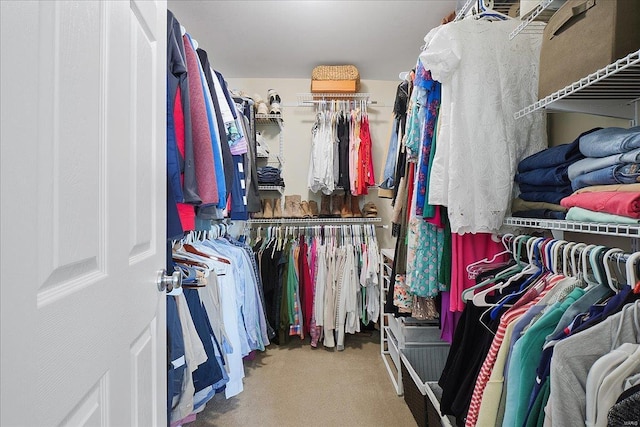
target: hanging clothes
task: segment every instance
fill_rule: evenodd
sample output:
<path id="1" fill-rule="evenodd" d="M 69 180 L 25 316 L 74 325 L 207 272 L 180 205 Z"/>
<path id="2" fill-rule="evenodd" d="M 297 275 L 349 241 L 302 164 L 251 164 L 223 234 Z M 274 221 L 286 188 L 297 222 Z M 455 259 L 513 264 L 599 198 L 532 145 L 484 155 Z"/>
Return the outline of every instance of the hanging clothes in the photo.
<path id="1" fill-rule="evenodd" d="M 323 346 L 344 350 L 345 334 L 359 333 L 361 323 L 367 325 L 371 320 L 378 321 L 380 307 L 378 275 L 379 267 L 378 248 L 373 225 L 325 226 L 296 229 L 289 228 L 282 233 L 278 227 L 268 228 L 267 237 L 258 236 L 253 248 L 257 250 L 267 303 L 267 319 L 273 319 L 280 334 L 276 342 L 282 346 L 294 335 L 303 338 L 308 334 L 311 338 L 310 345 L 316 347 L 324 335 Z"/>
<path id="2" fill-rule="evenodd" d="M 325 194 L 332 194 L 337 185 L 356 196 L 368 194 L 368 186 L 375 186 L 375 178 L 373 166 L 372 143 L 366 106 L 366 102 L 346 101 L 334 101 L 319 104 L 316 120 L 312 128 L 312 138 L 309 173 L 308 178 L 308 188 L 314 193 L 320 191 Z"/>

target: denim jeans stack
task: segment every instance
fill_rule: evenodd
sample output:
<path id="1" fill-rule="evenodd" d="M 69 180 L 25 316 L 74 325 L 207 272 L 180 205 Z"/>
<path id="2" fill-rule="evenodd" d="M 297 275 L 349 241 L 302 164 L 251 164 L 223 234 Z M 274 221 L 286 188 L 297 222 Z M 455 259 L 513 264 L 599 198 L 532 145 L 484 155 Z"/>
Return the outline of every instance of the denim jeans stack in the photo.
<path id="1" fill-rule="evenodd" d="M 512 210 L 514 216 L 533 218 L 565 219 L 567 209 L 560 205 L 560 201 L 565 197 L 571 195 L 573 191 L 568 174 L 568 167 L 585 158 L 580 149 L 580 138 L 601 128 L 595 128 L 582 134 L 571 143 L 549 148 L 541 151 L 522 160 L 518 165 L 518 171 L 514 180 L 519 184 L 521 193 Z M 527 210 L 516 210 L 516 207 L 520 207 Z"/>
<path id="2" fill-rule="evenodd" d="M 271 185 L 284 186 L 284 181 L 281 176 L 281 169 L 269 166 L 265 166 L 263 167 L 257 167 L 257 173 L 258 183 L 261 185 Z"/>
<path id="3" fill-rule="evenodd" d="M 640 182 L 640 126 L 628 129 L 613 127 L 601 129 L 579 138 L 579 149 L 585 158 L 571 165 L 568 170 L 568 174 L 573 191 L 583 188 L 597 185 L 630 184 Z"/>

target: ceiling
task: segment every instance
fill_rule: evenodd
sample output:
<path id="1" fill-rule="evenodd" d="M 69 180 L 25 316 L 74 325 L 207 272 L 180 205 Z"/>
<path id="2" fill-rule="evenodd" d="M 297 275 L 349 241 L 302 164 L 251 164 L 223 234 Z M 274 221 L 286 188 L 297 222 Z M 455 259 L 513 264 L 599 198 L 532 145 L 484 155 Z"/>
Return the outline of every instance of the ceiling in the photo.
<path id="1" fill-rule="evenodd" d="M 208 54 L 212 66 L 229 78 L 310 78 L 313 67 L 320 65 L 354 64 L 359 70 L 361 79 L 386 80 L 397 80 L 399 72 L 408 70 L 414 66 L 425 36 L 429 30 L 440 24 L 441 19 L 456 8 L 456 0 L 382 1 L 312 1 L 308 0 L 288 1 L 210 1 L 168 0 L 168 7 L 189 33 Z"/>

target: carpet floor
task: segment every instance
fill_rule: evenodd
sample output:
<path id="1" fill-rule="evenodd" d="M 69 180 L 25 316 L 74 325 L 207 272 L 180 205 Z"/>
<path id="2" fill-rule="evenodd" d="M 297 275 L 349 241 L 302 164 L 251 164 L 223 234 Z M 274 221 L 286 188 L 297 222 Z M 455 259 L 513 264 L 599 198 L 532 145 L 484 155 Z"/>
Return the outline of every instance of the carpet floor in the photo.
<path id="1" fill-rule="evenodd" d="M 257 354 L 254 360 L 245 362 L 244 392 L 232 398 L 226 400 L 223 393 L 213 397 L 205 409 L 189 427 L 232 426 L 417 426 L 402 397 L 396 394 L 380 355 L 379 331 L 368 331 L 353 335 L 346 335 L 345 350 L 340 352 L 322 348 L 312 349 L 309 345 L 309 340 L 295 340 L 284 346 L 270 345 L 266 351 Z"/>

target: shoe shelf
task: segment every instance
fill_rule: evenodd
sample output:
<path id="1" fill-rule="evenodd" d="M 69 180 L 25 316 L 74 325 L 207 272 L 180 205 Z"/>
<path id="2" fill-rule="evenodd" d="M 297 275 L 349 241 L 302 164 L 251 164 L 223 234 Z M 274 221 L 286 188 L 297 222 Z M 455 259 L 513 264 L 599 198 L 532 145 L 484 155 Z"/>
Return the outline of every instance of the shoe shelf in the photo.
<path id="1" fill-rule="evenodd" d="M 378 223 L 382 221 L 382 218 L 378 217 L 372 218 L 358 217 L 356 218 L 282 218 L 260 219 L 251 219 L 247 220 L 247 224 L 318 224 L 318 225 L 330 223 L 340 223 L 344 224 L 357 223 Z"/>
<path id="2" fill-rule="evenodd" d="M 574 232 L 615 236 L 631 238 L 635 239 L 640 238 L 640 224 L 614 224 L 604 223 L 582 222 L 563 220 L 554 220 L 506 217 L 503 225 L 532 228 Z"/>
<path id="3" fill-rule="evenodd" d="M 284 194 L 285 187 L 283 186 L 269 185 L 259 185 L 258 188 L 259 191 L 277 191 L 282 194 Z"/>
<path id="4" fill-rule="evenodd" d="M 640 81 L 640 49 L 560 90 L 513 114 L 517 119 L 538 110 L 544 108 L 562 111 L 572 111 L 605 116 L 616 117 L 639 121 Z"/>
<path id="5" fill-rule="evenodd" d="M 278 127 L 277 135 L 278 143 L 278 152 L 271 152 L 266 156 L 255 156 L 260 160 L 262 165 L 266 164 L 275 166 L 283 173 L 284 165 L 284 123 L 282 114 L 263 114 L 255 113 L 255 119 L 256 127 L 266 125 L 277 125 Z M 258 185 L 258 191 L 277 191 L 281 194 L 284 194 L 284 186 L 266 185 Z"/>
<path id="6" fill-rule="evenodd" d="M 375 189 L 379 188 L 378 185 L 374 185 L 370 186 L 367 186 L 367 189 Z M 334 190 L 344 190 L 344 187 L 342 186 L 336 186 L 335 185 Z"/>
<path id="7" fill-rule="evenodd" d="M 537 33 L 544 29 L 544 27 L 554 13 L 562 4 L 566 0 L 542 0 L 537 6 L 520 19 L 523 21 L 510 33 L 509 38 L 511 40 L 520 33 L 526 30 L 528 31 L 532 30 Z M 532 28 L 534 21 L 539 24 Z"/>
<path id="8" fill-rule="evenodd" d="M 264 114 L 256 113 L 255 118 L 256 122 L 260 124 L 275 124 L 281 127 L 284 125 L 283 118 L 281 114 Z"/>

